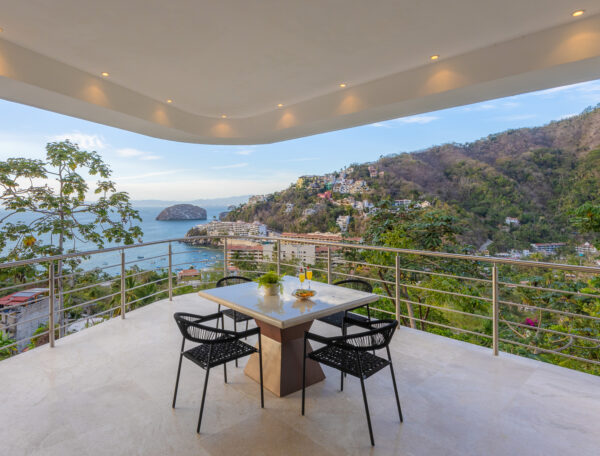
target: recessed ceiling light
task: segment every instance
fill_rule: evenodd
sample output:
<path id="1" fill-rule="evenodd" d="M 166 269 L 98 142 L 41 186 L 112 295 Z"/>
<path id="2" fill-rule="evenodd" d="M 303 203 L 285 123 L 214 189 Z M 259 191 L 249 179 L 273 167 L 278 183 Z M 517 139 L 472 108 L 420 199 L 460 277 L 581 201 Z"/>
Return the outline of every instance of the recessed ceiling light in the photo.
<path id="1" fill-rule="evenodd" d="M 577 17 L 582 16 L 585 12 L 585 10 L 577 10 L 572 13 L 573 18 L 574 17 Z"/>
<path id="2" fill-rule="evenodd" d="M 282 105 L 284 104 L 280 103 L 276 106 L 280 108 L 284 106 Z"/>
<path id="3" fill-rule="evenodd" d="M 225 119 L 226 117 L 227 119 L 227 115 L 223 114 L 222 116 L 221 114 L 221 118 Z"/>
<path id="4" fill-rule="evenodd" d="M 109 73 L 107 72 L 103 72 L 100 74 L 104 77 L 108 77 L 109 75 Z"/>
<path id="5" fill-rule="evenodd" d="M 167 99 L 166 102 L 170 104 L 171 103 L 174 101 L 171 99 Z"/>
<path id="6" fill-rule="evenodd" d="M 430 60 L 434 61 L 439 59 L 440 56 L 436 54 L 437 55 L 432 55 L 430 58 Z"/>
<path id="7" fill-rule="evenodd" d="M 341 88 L 345 88 L 346 87 L 346 83 L 341 83 L 339 85 Z"/>
<path id="8" fill-rule="evenodd" d="M 0 33 L 4 31 L 4 29 L 0 27 Z"/>

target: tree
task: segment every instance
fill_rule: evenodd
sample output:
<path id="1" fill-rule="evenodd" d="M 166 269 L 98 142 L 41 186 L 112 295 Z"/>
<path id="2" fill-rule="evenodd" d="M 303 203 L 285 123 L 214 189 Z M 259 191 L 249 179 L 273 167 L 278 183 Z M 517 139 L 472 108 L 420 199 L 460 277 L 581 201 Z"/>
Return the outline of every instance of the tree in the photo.
<path id="1" fill-rule="evenodd" d="M 600 234 L 600 205 L 595 205 L 589 202 L 587 202 L 575 209 L 573 213 L 574 216 L 571 221 L 577 228 L 583 232 Z M 596 242 L 596 247 L 600 248 L 600 242 Z"/>
<path id="2" fill-rule="evenodd" d="M 135 220 L 141 221 L 138 212 L 132 208 L 128 193 L 116 191 L 115 183 L 109 180 L 111 170 L 97 153 L 80 150 L 78 145 L 67 141 L 47 143 L 45 160 L 13 158 L 0 162 L 0 204 L 8 212 L 0 218 L 0 251 L 6 251 L 0 261 L 4 262 L 47 255 L 66 254 L 66 243 L 72 244 L 71 251 L 75 250 L 77 242 L 92 243 L 99 248 L 103 248 L 106 242 L 131 244 L 143 234 L 141 228 L 133 224 Z M 90 191 L 84 175 L 100 177 L 92 193 L 97 196 L 97 201 L 87 201 Z M 59 292 L 62 288 L 63 261 L 58 261 Z M 62 327 L 63 312 L 60 313 Z M 62 309 L 62 293 L 61 298 L 60 309 Z"/>

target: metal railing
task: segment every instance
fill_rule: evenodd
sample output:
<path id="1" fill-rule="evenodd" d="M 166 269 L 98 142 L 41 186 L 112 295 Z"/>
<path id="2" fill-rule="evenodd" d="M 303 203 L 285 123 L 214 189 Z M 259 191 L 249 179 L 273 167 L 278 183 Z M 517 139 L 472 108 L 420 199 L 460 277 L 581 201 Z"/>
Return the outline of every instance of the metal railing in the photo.
<path id="1" fill-rule="evenodd" d="M 233 273 L 257 275 L 274 269 L 279 274 L 295 274 L 300 264 L 310 262 L 316 280 L 332 283 L 339 278 L 356 277 L 369 281 L 383 298 L 370 307 L 378 314 L 393 316 L 406 326 L 458 338 L 490 347 L 493 354 L 508 351 L 552 362 L 546 355 L 582 364 L 582 370 L 600 374 L 600 315 L 594 306 L 600 307 L 600 294 L 585 285 L 588 280 L 600 275 L 600 267 L 585 266 L 395 248 L 298 238 L 247 236 L 199 236 L 191 238 L 178 238 L 0 264 L 0 270 L 30 267 L 30 280 L 0 287 L 0 292 L 10 293 L 36 285 L 47 284 L 48 298 L 47 329 L 0 347 L 0 353 L 8 353 L 24 341 L 48 336 L 49 347 L 54 347 L 56 337 L 77 322 L 90 321 L 94 324 L 119 315 L 123 318 L 135 307 L 162 299 L 173 300 L 174 295 L 212 286 L 218 278 Z M 176 255 L 200 253 L 208 249 L 223 256 L 194 261 L 205 266 L 200 279 L 192 283 L 181 280 L 174 284 L 175 267 L 191 263 L 173 263 Z M 73 269 L 56 276 L 58 262 L 76 261 L 111 252 L 119 253 L 121 262 L 90 270 Z M 127 261 L 127 253 L 150 246 L 167 248 L 165 253 L 154 252 L 151 257 Z M 242 246 L 235 244 L 236 240 L 251 241 L 259 245 L 272 244 L 271 255 L 264 254 L 264 249 L 248 251 Z M 211 245 L 183 251 L 173 251 L 174 243 L 202 241 Z M 314 246 L 314 255 L 293 254 L 293 245 Z M 156 259 L 166 259 L 167 265 L 144 269 L 138 265 Z M 85 283 L 84 278 L 91 273 L 96 274 L 97 283 Z M 120 273 L 111 275 L 104 271 L 118 267 Z M 20 323 L 0 329 L 8 333 Z M 1 312 L 19 311 L 12 307 Z M 522 318 L 535 313 L 537 318 Z M 70 300 L 70 306 L 58 304 Z"/>

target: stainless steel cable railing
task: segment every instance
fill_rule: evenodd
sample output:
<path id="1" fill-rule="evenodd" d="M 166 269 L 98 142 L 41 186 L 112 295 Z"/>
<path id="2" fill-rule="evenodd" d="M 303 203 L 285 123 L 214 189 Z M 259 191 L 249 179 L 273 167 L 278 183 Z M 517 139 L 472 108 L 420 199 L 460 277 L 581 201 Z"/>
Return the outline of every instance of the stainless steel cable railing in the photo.
<path id="1" fill-rule="evenodd" d="M 76 323 L 94 324 L 118 316 L 125 318 L 128 311 L 161 299 L 172 300 L 175 295 L 213 286 L 217 279 L 233 272 L 255 276 L 270 270 L 294 275 L 302 262 L 311 261 L 315 279 L 330 283 L 340 278 L 357 277 L 371 282 L 382 299 L 370 307 L 376 313 L 393 316 L 407 326 L 465 340 L 490 347 L 495 356 L 502 350 L 554 362 L 548 355 L 590 366 L 593 373 L 600 373 L 600 337 L 600 294 L 583 285 L 590 278 L 600 276 L 600 267 L 518 260 L 442 252 L 425 251 L 287 237 L 233 236 L 199 236 L 191 238 L 179 238 L 0 264 L 0 270 L 28 267 L 33 271 L 24 283 L 0 283 L 0 294 L 8 294 L 35 286 L 47 286 L 47 311 L 37 332 L 19 337 L 15 328 L 36 321 L 37 316 L 8 324 L 0 323 L 0 332 L 15 335 L 14 341 L 0 345 L 0 354 L 14 355 L 25 342 L 47 343 L 53 348 L 56 338 L 67 334 Z M 120 262 L 87 270 L 64 269 L 62 276 L 56 274 L 58 262 L 76 261 L 111 252 L 120 254 Z M 212 257 L 201 256 L 192 263 L 204 266 L 193 280 L 176 275 L 176 268 L 191 263 L 173 260 L 183 254 L 206 253 L 206 249 L 212 249 Z M 156 252 L 147 257 L 126 258 L 139 248 L 168 247 L 164 253 Z M 197 241 L 211 244 L 182 251 L 173 251 L 175 243 Z M 281 250 L 285 246 L 314 246 L 314 252 L 309 255 Z M 30 303 L 0 308 L 0 315 L 16 315 Z M 517 270 L 535 272 L 534 279 L 518 281 Z M 252 250 L 234 241 L 252 242 L 255 246 L 271 246 Z M 106 271 L 112 268 L 121 270 L 111 273 Z"/>

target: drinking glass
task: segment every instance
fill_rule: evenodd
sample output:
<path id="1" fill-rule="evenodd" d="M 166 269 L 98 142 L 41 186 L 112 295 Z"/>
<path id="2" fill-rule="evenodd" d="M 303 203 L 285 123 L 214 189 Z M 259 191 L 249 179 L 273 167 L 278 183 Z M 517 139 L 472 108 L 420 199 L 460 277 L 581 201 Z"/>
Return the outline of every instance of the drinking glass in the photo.
<path id="1" fill-rule="evenodd" d="M 301 285 L 301 290 L 303 287 L 303 285 L 302 285 L 306 277 L 304 272 L 302 272 L 299 274 L 299 278 Z"/>
<path id="2" fill-rule="evenodd" d="M 306 273 L 306 278 L 309 282 L 308 283 L 308 287 L 309 291 L 311 289 L 312 271 L 313 270 L 307 270 Z"/>

